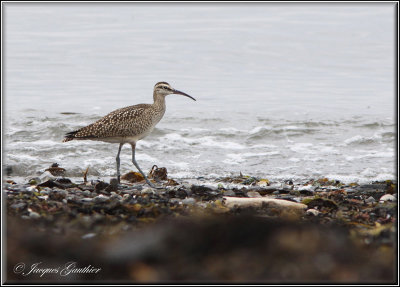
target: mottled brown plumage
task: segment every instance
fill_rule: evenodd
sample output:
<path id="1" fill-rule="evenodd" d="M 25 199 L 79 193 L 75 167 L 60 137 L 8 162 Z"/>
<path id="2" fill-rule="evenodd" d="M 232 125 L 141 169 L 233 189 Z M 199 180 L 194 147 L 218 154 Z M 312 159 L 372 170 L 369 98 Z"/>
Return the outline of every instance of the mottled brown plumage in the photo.
<path id="1" fill-rule="evenodd" d="M 76 131 L 71 132 L 66 135 L 64 142 L 76 139 L 76 140 L 85 139 L 111 141 L 115 138 L 133 137 L 142 134 L 147 130 L 150 129 L 153 123 L 158 123 L 162 116 L 160 111 L 152 108 L 152 105 L 146 104 L 140 104 L 138 105 L 130 106 L 116 110 L 112 112 L 95 122 Z"/>
<path id="2" fill-rule="evenodd" d="M 116 110 L 112 112 L 95 122 L 87 126 L 72 132 L 67 133 L 63 141 L 64 142 L 75 140 L 96 140 L 113 143 L 120 143 L 120 145 L 116 160 L 117 162 L 117 173 L 118 181 L 120 180 L 119 163 L 119 155 L 123 144 L 128 143 L 132 145 L 132 161 L 144 177 L 146 181 L 150 186 L 154 187 L 148 180 L 135 161 L 135 150 L 136 142 L 147 136 L 154 128 L 156 124 L 160 121 L 164 114 L 166 109 L 165 100 L 165 96 L 172 94 L 181 94 L 195 100 L 194 98 L 184 93 L 174 89 L 167 82 L 160 82 L 155 85 L 153 94 L 154 104 L 142 104 L 130 106 Z"/>

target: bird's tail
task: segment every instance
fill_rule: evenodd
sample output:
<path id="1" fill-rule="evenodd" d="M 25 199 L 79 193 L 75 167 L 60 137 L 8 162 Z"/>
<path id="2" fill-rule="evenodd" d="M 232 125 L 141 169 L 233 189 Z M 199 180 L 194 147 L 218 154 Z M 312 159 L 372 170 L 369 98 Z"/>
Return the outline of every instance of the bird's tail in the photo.
<path id="1" fill-rule="evenodd" d="M 67 142 L 75 139 L 75 134 L 79 131 L 77 130 L 75 131 L 73 131 L 66 134 L 64 140 L 63 138 L 63 142 Z"/>

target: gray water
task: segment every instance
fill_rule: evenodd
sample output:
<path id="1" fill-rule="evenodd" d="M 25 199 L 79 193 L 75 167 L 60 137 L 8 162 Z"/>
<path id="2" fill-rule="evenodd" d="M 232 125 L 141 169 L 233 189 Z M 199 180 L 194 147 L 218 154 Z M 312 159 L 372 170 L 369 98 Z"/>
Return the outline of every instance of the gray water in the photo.
<path id="1" fill-rule="evenodd" d="M 89 166 L 91 176 L 114 176 L 117 144 L 85 141 L 62 143 L 63 134 L 89 124 L 115 109 L 134 104 L 152 102 L 152 90 L 155 82 L 164 81 L 196 98 L 196 102 L 178 95 L 167 96 L 167 112 L 152 134 L 138 143 L 136 157 L 143 170 L 149 170 L 153 164 L 167 167 L 170 176 L 175 178 L 216 177 L 242 173 L 277 180 L 303 180 L 322 177 L 350 182 L 395 179 L 395 37 L 395 3 L 371 4 L 295 4 L 291 3 L 225 4 L 146 4 L 142 3 L 50 4 L 4 3 L 3 71 L 3 164 L 13 168 L 13 176 L 30 176 L 41 172 L 55 162 L 68 170 L 69 175 L 78 177 Z M 126 146 L 122 149 L 121 166 L 123 172 L 135 169 L 130 161 L 130 149 Z"/>

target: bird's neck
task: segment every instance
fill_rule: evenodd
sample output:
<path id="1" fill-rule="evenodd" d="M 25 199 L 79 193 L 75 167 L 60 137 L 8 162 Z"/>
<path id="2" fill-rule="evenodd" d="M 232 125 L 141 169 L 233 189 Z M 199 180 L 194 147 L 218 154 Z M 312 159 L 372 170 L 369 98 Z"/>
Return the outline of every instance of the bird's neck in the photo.
<path id="1" fill-rule="evenodd" d="M 157 95 L 159 94 L 154 93 L 153 96 L 154 101 L 153 106 L 155 109 L 160 110 L 165 110 L 166 106 L 165 105 L 165 96 Z"/>

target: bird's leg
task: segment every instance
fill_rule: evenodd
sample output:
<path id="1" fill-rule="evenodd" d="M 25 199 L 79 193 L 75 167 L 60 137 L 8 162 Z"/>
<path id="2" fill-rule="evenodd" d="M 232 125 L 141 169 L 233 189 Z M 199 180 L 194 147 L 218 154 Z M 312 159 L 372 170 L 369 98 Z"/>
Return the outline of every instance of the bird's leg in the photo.
<path id="1" fill-rule="evenodd" d="M 120 183 L 120 155 L 121 149 L 123 145 L 123 143 L 120 143 L 118 151 L 116 158 L 117 171 L 117 175 L 118 183 Z"/>
<path id="2" fill-rule="evenodd" d="M 147 177 L 141 169 L 135 159 L 135 148 L 136 144 L 132 144 L 131 142 L 132 150 L 132 161 L 135 166 L 142 175 L 144 178 L 146 182 L 150 187 L 155 188 L 159 188 L 157 187 L 150 182 Z"/>

